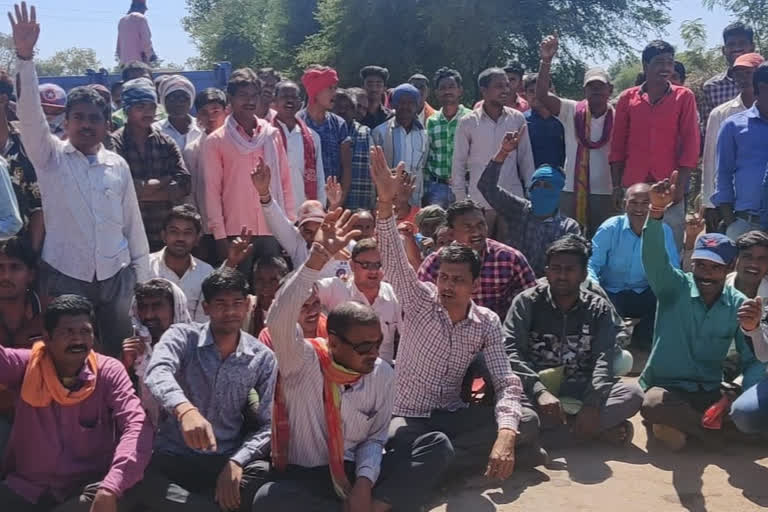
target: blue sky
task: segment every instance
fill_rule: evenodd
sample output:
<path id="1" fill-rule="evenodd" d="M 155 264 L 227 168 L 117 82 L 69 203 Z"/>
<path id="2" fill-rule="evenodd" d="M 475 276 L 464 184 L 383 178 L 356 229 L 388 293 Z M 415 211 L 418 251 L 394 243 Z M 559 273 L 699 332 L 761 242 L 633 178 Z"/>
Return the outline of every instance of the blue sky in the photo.
<path id="1" fill-rule="evenodd" d="M 32 0 L 38 7 L 42 30 L 39 48 L 41 56 L 47 57 L 59 50 L 75 46 L 94 49 L 103 65 L 110 67 L 114 64 L 114 50 L 116 42 L 116 28 L 119 18 L 128 10 L 129 0 L 50 0 Z M 197 55 L 197 50 L 182 27 L 180 19 L 186 14 L 186 2 L 182 0 L 148 0 L 149 10 L 148 14 L 153 33 L 154 45 L 158 55 L 166 61 L 182 64 L 189 58 Z M 667 27 L 667 39 L 675 45 L 680 44 L 679 29 L 681 22 L 701 17 L 706 24 L 711 47 L 720 44 L 720 31 L 731 20 L 722 10 L 709 11 L 701 6 L 700 0 L 671 0 L 672 23 Z M 0 10 L 9 10 L 13 4 L 11 0 L 0 0 Z M 0 32 L 9 32 L 10 28 L 4 15 L 0 22 L 5 24 L 5 28 L 0 28 Z M 635 46 L 640 50 L 647 41 L 636 41 Z"/>

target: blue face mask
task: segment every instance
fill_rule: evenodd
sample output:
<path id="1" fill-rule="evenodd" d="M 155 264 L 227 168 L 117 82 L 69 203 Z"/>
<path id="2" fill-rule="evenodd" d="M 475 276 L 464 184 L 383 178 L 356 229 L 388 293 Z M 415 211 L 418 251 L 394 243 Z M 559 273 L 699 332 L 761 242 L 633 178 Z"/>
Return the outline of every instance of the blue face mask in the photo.
<path id="1" fill-rule="evenodd" d="M 533 189 L 529 193 L 532 206 L 532 211 L 535 216 L 545 216 L 553 214 L 558 207 L 561 193 L 559 189 L 537 187 Z"/>

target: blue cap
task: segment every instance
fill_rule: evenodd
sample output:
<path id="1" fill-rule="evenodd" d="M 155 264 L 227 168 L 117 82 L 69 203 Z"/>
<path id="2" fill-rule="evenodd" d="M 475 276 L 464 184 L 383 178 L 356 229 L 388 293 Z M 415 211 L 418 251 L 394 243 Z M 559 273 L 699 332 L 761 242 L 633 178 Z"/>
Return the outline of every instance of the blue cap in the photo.
<path id="1" fill-rule="evenodd" d="M 700 236 L 696 241 L 692 257 L 693 260 L 702 259 L 725 265 L 731 264 L 737 256 L 737 248 L 734 242 L 725 235 L 717 233 L 711 233 Z"/>

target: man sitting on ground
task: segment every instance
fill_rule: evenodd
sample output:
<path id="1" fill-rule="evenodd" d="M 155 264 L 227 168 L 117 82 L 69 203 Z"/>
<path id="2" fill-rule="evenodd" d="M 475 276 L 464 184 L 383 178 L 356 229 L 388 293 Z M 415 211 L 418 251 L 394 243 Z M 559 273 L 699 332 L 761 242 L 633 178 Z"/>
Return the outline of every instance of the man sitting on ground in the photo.
<path id="1" fill-rule="evenodd" d="M 702 428 L 702 413 L 721 398 L 722 365 L 732 340 L 741 356 L 741 366 L 744 377 L 743 386 L 746 390 L 765 376 L 765 365 L 759 363 L 744 337 L 751 337 L 753 344 L 765 343 L 760 326 L 762 307 L 725 282 L 736 257 L 736 246 L 723 234 L 706 234 L 698 238 L 693 255 L 693 273 L 683 273 L 671 263 L 665 250 L 662 223 L 665 210 L 673 203 L 678 176 L 676 171 L 671 178 L 653 185 L 650 190 L 649 218 L 643 231 L 642 256 L 649 284 L 659 303 L 652 350 L 639 382 L 646 392 L 641 412 L 647 424 L 651 425 L 654 436 L 672 449 L 681 449 L 690 435 L 710 446 L 722 445 L 721 432 Z"/>
<path id="2" fill-rule="evenodd" d="M 247 282 L 243 275 L 230 267 L 213 272 L 203 283 L 203 306 L 210 319 L 208 323 L 177 324 L 170 328 L 155 347 L 145 377 L 145 384 L 167 414 L 161 423 L 146 483 L 145 505 L 166 511 L 195 505 L 200 510 L 219 510 L 214 501 L 224 510 L 250 511 L 258 476 L 265 467 L 263 460 L 268 454 L 272 396 L 276 372 L 276 363 L 272 352 L 250 335 L 240 330 L 247 308 Z M 259 394 L 259 403 L 253 414 L 257 426 L 251 431 L 244 429 L 244 414 L 249 394 L 254 388 Z"/>
<path id="3" fill-rule="evenodd" d="M 0 346 L 0 384 L 12 390 L 15 396 L 15 418 L 5 458 L 4 479 L 0 484 L 0 502 L 5 510 L 16 512 L 77 511 L 116 511 L 119 505 L 130 509 L 138 493 L 128 491 L 141 479 L 152 452 L 152 430 L 125 370 L 118 361 L 94 352 L 94 308 L 87 299 L 74 295 L 62 295 L 51 302 L 44 313 L 45 341 L 36 343 L 32 349 L 11 349 Z"/>
<path id="4" fill-rule="evenodd" d="M 622 382 L 615 377 L 614 365 L 617 349 L 616 337 L 618 332 L 612 317 L 611 304 L 605 299 L 581 286 L 587 275 L 587 265 L 590 250 L 587 242 L 579 236 L 568 236 L 554 242 L 546 251 L 546 282 L 524 291 L 516 297 L 504 323 L 507 353 L 514 372 L 522 378 L 526 396 L 524 407 L 532 408 L 538 413 L 544 428 L 561 424 L 566 415 L 576 437 L 587 439 L 599 438 L 619 444 L 631 443 L 633 431 L 631 423 L 627 420 L 636 414 L 642 404 L 642 392 L 636 384 Z"/>

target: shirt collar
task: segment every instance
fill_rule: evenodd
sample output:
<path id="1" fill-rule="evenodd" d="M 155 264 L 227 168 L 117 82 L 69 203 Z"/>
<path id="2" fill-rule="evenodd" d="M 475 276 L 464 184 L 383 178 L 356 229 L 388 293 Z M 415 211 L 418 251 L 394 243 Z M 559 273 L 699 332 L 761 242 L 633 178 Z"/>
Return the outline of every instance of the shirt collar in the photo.
<path id="1" fill-rule="evenodd" d="M 108 160 L 109 154 L 104 147 L 103 144 L 100 144 L 99 149 L 96 154 L 96 163 L 93 165 L 99 165 L 110 166 L 111 162 Z M 70 154 L 78 154 L 87 160 L 88 157 L 82 153 L 76 148 L 72 145 L 70 141 L 66 141 L 63 149 L 65 153 Z"/>
<path id="2" fill-rule="evenodd" d="M 584 295 L 585 297 L 585 290 L 581 288 L 576 302 L 575 302 L 573 307 L 569 310 L 564 312 L 560 310 L 558 306 L 554 300 L 551 293 L 551 288 L 547 280 L 545 295 L 545 300 L 552 309 L 556 311 L 560 311 L 563 313 L 570 313 L 576 310 L 582 306 L 585 302 Z"/>
<path id="3" fill-rule="evenodd" d="M 214 341 L 212 331 L 210 327 L 210 321 L 203 324 L 198 341 L 197 345 L 199 349 L 214 345 Z M 254 356 L 255 354 L 252 347 L 245 343 L 248 334 L 241 330 L 240 329 L 238 345 L 234 355 L 239 357 L 243 355 Z"/>
<path id="4" fill-rule="evenodd" d="M 479 107 L 481 119 L 483 116 L 492 122 L 497 123 L 509 115 L 509 111 L 513 110 L 509 107 L 503 106 L 501 114 L 496 122 L 485 112 L 484 104 Z"/>
<path id="5" fill-rule="evenodd" d="M 768 121 L 761 115 L 759 110 L 758 109 L 757 104 L 755 104 L 749 108 L 745 111 L 745 115 L 749 118 L 751 118 L 760 119 L 764 121 Z"/>
<path id="6" fill-rule="evenodd" d="M 160 251 L 160 260 L 162 264 L 166 269 L 170 270 L 170 268 L 166 265 L 165 258 L 166 247 L 163 247 Z M 196 269 L 197 265 L 196 259 L 190 253 L 189 257 L 190 261 L 190 266 L 187 272 L 192 271 Z"/>
<path id="7" fill-rule="evenodd" d="M 421 130 L 423 129 L 423 125 L 421 123 L 418 119 L 419 118 L 414 118 L 412 127 L 411 132 L 407 132 L 405 133 L 410 133 L 409 134 L 415 130 Z M 392 118 L 393 122 L 393 127 L 396 128 L 401 128 L 405 131 L 405 128 L 400 125 L 397 121 L 395 117 Z"/>

